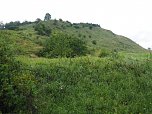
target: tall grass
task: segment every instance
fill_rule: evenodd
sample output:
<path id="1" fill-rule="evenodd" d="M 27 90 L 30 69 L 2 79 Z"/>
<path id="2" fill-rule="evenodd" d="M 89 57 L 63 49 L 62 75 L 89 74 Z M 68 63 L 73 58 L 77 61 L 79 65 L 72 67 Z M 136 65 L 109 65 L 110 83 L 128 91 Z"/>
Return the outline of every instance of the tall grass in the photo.
<path id="1" fill-rule="evenodd" d="M 40 58 L 36 59 L 28 58 L 22 58 L 24 57 L 18 59 L 23 62 L 28 64 L 27 68 L 35 77 L 37 81 L 37 89 L 36 91 L 37 95 L 35 101 L 37 108 L 38 112 L 46 114 L 48 113 L 63 114 L 89 114 L 112 113 L 119 113 L 117 114 L 127 113 L 125 114 L 132 113 L 134 114 L 139 113 L 148 114 L 152 112 L 152 62 L 147 60 L 145 61 L 141 61 L 132 59 L 116 58 L 111 58 L 113 57 L 108 58 L 88 57 L 82 57 L 70 59 L 65 58 L 57 59 L 48 59 Z"/>

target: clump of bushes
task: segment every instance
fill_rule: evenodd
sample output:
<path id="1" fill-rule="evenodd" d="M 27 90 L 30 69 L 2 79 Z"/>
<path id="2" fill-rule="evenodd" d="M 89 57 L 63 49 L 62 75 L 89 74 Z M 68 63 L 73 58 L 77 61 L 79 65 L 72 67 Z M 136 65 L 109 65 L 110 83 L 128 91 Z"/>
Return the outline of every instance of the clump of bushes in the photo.
<path id="1" fill-rule="evenodd" d="M 58 33 L 60 32 L 53 34 L 52 35 L 52 36 L 46 40 L 45 44 L 44 42 L 44 48 L 37 54 L 40 56 L 49 57 L 49 58 L 66 57 L 70 57 L 81 56 L 86 55 L 88 51 L 87 50 L 86 43 L 83 41 L 75 37 L 73 37 L 63 33 Z"/>
<path id="2" fill-rule="evenodd" d="M 43 35 L 50 36 L 52 29 L 48 26 L 43 23 L 44 22 L 41 22 L 37 23 L 34 27 L 35 31 L 37 31 L 38 35 Z"/>
<path id="3" fill-rule="evenodd" d="M 14 42 L 8 37 L 10 36 L 8 32 L 2 31 L 0 31 L 0 113 L 32 113 L 36 112 L 36 109 L 34 105 L 34 92 L 35 82 L 36 82 L 34 76 L 33 76 L 30 74 L 28 74 L 23 71 L 22 70 L 23 65 L 19 62 L 15 60 L 14 56 L 15 52 L 15 47 Z"/>

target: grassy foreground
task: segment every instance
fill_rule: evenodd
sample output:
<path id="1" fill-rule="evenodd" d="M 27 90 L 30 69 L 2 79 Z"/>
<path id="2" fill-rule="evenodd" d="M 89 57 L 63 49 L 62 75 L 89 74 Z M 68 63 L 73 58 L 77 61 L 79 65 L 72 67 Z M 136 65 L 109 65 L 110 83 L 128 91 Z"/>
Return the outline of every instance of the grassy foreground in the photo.
<path id="1" fill-rule="evenodd" d="M 23 69 L 31 72 L 29 73 L 34 76 L 35 82 L 36 82 L 33 88 L 34 93 L 34 97 L 33 104 L 36 109 L 38 113 L 49 114 L 103 114 L 101 113 L 108 114 L 126 114 L 130 113 L 135 114 L 150 114 L 152 111 L 152 61 L 147 59 L 143 60 L 128 59 L 119 57 L 120 58 L 109 57 L 105 58 L 91 57 L 84 57 L 69 59 L 66 58 L 58 59 L 34 58 L 22 57 L 16 58 L 27 66 Z"/>

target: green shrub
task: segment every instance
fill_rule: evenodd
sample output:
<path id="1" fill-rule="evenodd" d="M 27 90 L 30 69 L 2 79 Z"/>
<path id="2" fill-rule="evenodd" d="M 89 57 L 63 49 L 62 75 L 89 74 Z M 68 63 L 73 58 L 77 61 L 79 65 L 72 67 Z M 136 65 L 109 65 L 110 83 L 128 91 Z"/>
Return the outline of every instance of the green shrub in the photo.
<path id="1" fill-rule="evenodd" d="M 40 57 L 41 56 L 50 57 L 72 57 L 86 55 L 87 51 L 86 43 L 81 40 L 77 38 L 61 33 L 55 33 L 57 34 L 53 34 L 50 38 L 46 40 L 46 42 L 44 46 L 44 49 L 39 52 Z"/>
<path id="2" fill-rule="evenodd" d="M 40 23 L 36 23 L 36 25 L 34 27 L 35 31 L 37 31 L 39 35 L 43 35 L 50 36 L 52 29 L 48 26 L 43 23 L 44 22 L 38 22 Z"/>
<path id="3" fill-rule="evenodd" d="M 36 86 L 36 82 L 37 82 L 34 76 L 29 73 L 28 73 L 24 71 L 24 73 L 22 73 L 13 77 L 12 79 L 13 83 L 14 88 L 15 86 L 15 92 L 16 90 L 15 96 L 17 97 L 16 101 L 17 100 L 16 102 L 17 106 L 16 105 L 15 112 L 17 112 L 36 113 L 37 111 L 35 100 L 36 100 L 36 93 L 37 91 Z"/>
<path id="4" fill-rule="evenodd" d="M 16 61 L 14 57 L 15 53 L 14 54 L 15 49 L 12 49 L 16 47 L 15 46 L 10 37 L 8 32 L 6 31 L 0 31 L 0 112 L 5 113 L 28 113 L 34 112 L 34 108 L 32 108 L 34 100 L 33 93 L 33 91 L 32 90 L 34 85 L 32 81 L 31 80 L 31 75 L 26 75 L 22 70 L 22 65 L 20 62 Z"/>

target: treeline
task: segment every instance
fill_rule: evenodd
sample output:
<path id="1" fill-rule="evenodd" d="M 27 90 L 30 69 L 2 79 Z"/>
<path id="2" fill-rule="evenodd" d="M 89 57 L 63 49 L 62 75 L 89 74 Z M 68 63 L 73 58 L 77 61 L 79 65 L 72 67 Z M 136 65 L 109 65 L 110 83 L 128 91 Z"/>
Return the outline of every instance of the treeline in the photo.
<path id="1" fill-rule="evenodd" d="M 10 22 L 5 24 L 1 23 L 0 25 L 0 29 L 4 29 L 13 30 L 20 28 L 18 27 L 21 26 L 28 24 L 31 24 L 33 22 L 25 21 L 21 23 L 20 21 L 16 21 L 14 22 Z"/>
<path id="2" fill-rule="evenodd" d="M 12 30 L 16 30 L 20 28 L 18 27 L 25 25 L 33 23 L 34 22 L 26 21 L 22 22 L 18 21 L 13 22 L 12 20 L 11 22 L 4 24 L 1 22 L 0 25 L 0 29 L 5 29 Z"/>
<path id="3" fill-rule="evenodd" d="M 36 21 L 32 22 L 28 21 L 25 21 L 21 23 L 20 21 L 16 21 L 14 22 L 12 21 L 8 23 L 4 24 L 1 22 L 0 23 L 0 29 L 6 29 L 11 30 L 15 30 L 19 29 L 19 26 L 21 26 L 33 23 L 38 23 L 39 21 L 43 21 L 39 18 L 37 18 Z M 48 13 L 47 12 L 44 18 L 44 21 L 47 21 L 51 19 L 51 15 Z"/>

